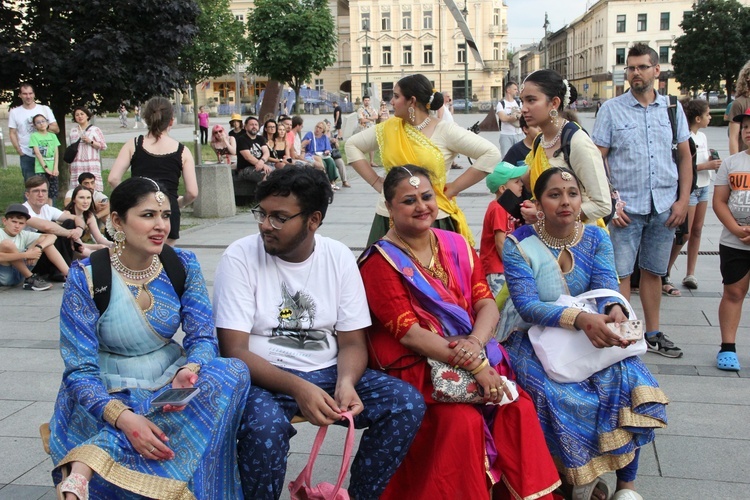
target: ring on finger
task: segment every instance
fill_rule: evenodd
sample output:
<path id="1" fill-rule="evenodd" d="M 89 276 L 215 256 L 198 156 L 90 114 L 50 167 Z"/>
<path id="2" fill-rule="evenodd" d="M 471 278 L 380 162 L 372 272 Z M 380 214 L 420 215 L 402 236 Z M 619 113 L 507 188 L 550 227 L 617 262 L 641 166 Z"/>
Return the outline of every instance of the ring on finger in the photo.
<path id="1" fill-rule="evenodd" d="M 155 451 L 156 447 L 154 446 L 153 445 L 149 451 L 147 452 L 152 453 Z"/>
<path id="2" fill-rule="evenodd" d="M 498 389 L 493 387 L 494 388 L 490 388 L 490 392 L 494 394 L 494 393 L 498 393 Z"/>
<path id="3" fill-rule="evenodd" d="M 459 349 L 465 354 L 466 354 L 469 352 L 464 348 Z"/>

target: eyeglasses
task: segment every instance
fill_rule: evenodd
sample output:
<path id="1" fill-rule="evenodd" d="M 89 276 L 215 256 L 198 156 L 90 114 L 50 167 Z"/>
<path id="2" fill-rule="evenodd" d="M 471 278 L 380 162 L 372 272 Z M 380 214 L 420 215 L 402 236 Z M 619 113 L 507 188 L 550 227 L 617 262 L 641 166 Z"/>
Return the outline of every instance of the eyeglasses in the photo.
<path id="1" fill-rule="evenodd" d="M 259 209 L 253 209 L 251 211 L 256 221 L 261 225 L 267 218 L 272 228 L 277 230 L 281 230 L 284 224 L 290 220 L 303 214 L 302 211 L 294 215 L 288 217 L 277 215 L 268 215 L 263 211 Z"/>
<path id="2" fill-rule="evenodd" d="M 649 69 L 654 67 L 654 65 L 641 65 L 637 66 L 626 66 L 625 69 L 629 72 L 634 72 L 637 70 L 642 73 Z"/>

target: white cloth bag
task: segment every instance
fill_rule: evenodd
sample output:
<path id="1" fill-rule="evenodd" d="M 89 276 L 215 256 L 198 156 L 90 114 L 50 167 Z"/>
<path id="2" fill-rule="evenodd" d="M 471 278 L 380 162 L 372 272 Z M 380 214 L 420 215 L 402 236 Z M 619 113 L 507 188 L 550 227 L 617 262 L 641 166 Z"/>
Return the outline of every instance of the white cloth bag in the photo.
<path id="1" fill-rule="evenodd" d="M 647 351 L 645 336 L 634 344 L 624 349 L 619 347 L 596 348 L 582 330 L 573 331 L 560 327 L 542 327 L 535 325 L 528 330 L 529 338 L 536 354 L 549 377 L 556 382 L 565 383 L 577 383 L 585 380 L 595 373 L 632 356 L 640 356 Z M 634 310 L 627 300 L 618 292 L 608 289 L 595 289 L 575 297 L 563 294 L 553 303 L 559 306 L 576 308 L 588 313 L 598 313 L 595 298 L 614 297 L 621 299 L 628 309 L 630 320 L 637 319 Z"/>

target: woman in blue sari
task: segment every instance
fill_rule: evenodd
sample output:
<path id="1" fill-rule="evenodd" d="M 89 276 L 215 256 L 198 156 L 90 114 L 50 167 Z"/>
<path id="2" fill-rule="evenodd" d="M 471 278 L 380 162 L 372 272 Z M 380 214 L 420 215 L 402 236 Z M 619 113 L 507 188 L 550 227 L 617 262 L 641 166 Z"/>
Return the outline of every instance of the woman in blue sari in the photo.
<path id="1" fill-rule="evenodd" d="M 576 175 L 567 168 L 551 167 L 539 176 L 534 188 L 539 222 L 518 229 L 506 239 L 503 254 L 506 277 L 511 299 L 505 303 L 501 323 L 502 338 L 516 373 L 518 382 L 534 400 L 548 446 L 563 480 L 572 487 L 572 499 L 608 499 L 608 486 L 599 476 L 608 471 L 617 471 L 617 492 L 613 499 L 641 499 L 634 490 L 639 448 L 654 440 L 654 429 L 666 426 L 665 405 L 668 400 L 647 368 L 638 357 L 633 356 L 599 371 L 580 383 L 557 383 L 548 377 L 531 344 L 527 331 L 531 325 L 558 327 L 585 332 L 592 344 L 599 348 L 625 347 L 629 343 L 610 331 L 606 323 L 626 321 L 626 308 L 619 299 L 612 297 L 597 299 L 598 315 L 554 304 L 561 294 L 575 296 L 593 289 L 618 290 L 611 240 L 602 228 L 580 223 L 581 187 Z"/>
<path id="2" fill-rule="evenodd" d="M 61 354 L 66 365 L 51 424 L 50 445 L 59 497 L 67 500 L 93 498 L 168 498 L 173 499 L 242 498 L 236 459 L 236 433 L 251 380 L 244 363 L 235 360 L 219 358 L 211 307 L 201 269 L 193 253 L 175 249 L 176 257 L 186 274 L 183 293 L 179 296 L 162 264 L 161 254 L 170 229 L 170 200 L 152 179 L 130 178 L 115 189 L 111 197 L 111 230 L 115 243 L 108 256 L 112 271 L 109 302 L 101 314 L 93 299 L 92 267 L 89 259 L 77 262 L 69 274 L 61 310 Z M 201 390 L 186 406 L 152 407 L 152 400 L 170 388 L 194 387 Z M 174 336 L 180 326 L 186 335 L 181 345 L 174 341 Z"/>

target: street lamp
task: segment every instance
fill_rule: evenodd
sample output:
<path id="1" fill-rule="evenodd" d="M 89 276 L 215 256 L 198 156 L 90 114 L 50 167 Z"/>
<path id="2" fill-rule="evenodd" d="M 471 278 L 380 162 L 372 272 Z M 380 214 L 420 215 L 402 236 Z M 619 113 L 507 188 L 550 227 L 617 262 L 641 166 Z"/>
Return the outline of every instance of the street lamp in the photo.
<path id="1" fill-rule="evenodd" d="M 369 39 L 368 35 L 369 29 L 369 19 L 365 19 L 363 22 L 363 28 L 365 32 L 365 40 L 366 50 L 365 54 L 366 58 L 365 60 L 366 78 L 365 95 L 370 96 L 369 73 L 370 56 L 369 43 Z"/>
<path id="2" fill-rule="evenodd" d="M 468 73 L 468 52 L 469 48 L 468 41 L 465 37 L 464 50 L 464 64 L 465 68 L 464 81 L 464 87 L 465 92 L 464 97 L 464 110 L 467 115 L 469 111 L 469 96 Z M 467 19 L 468 17 L 467 0 L 465 0 L 463 9 L 461 12 L 464 18 L 467 27 L 468 29 L 468 24 Z"/>

